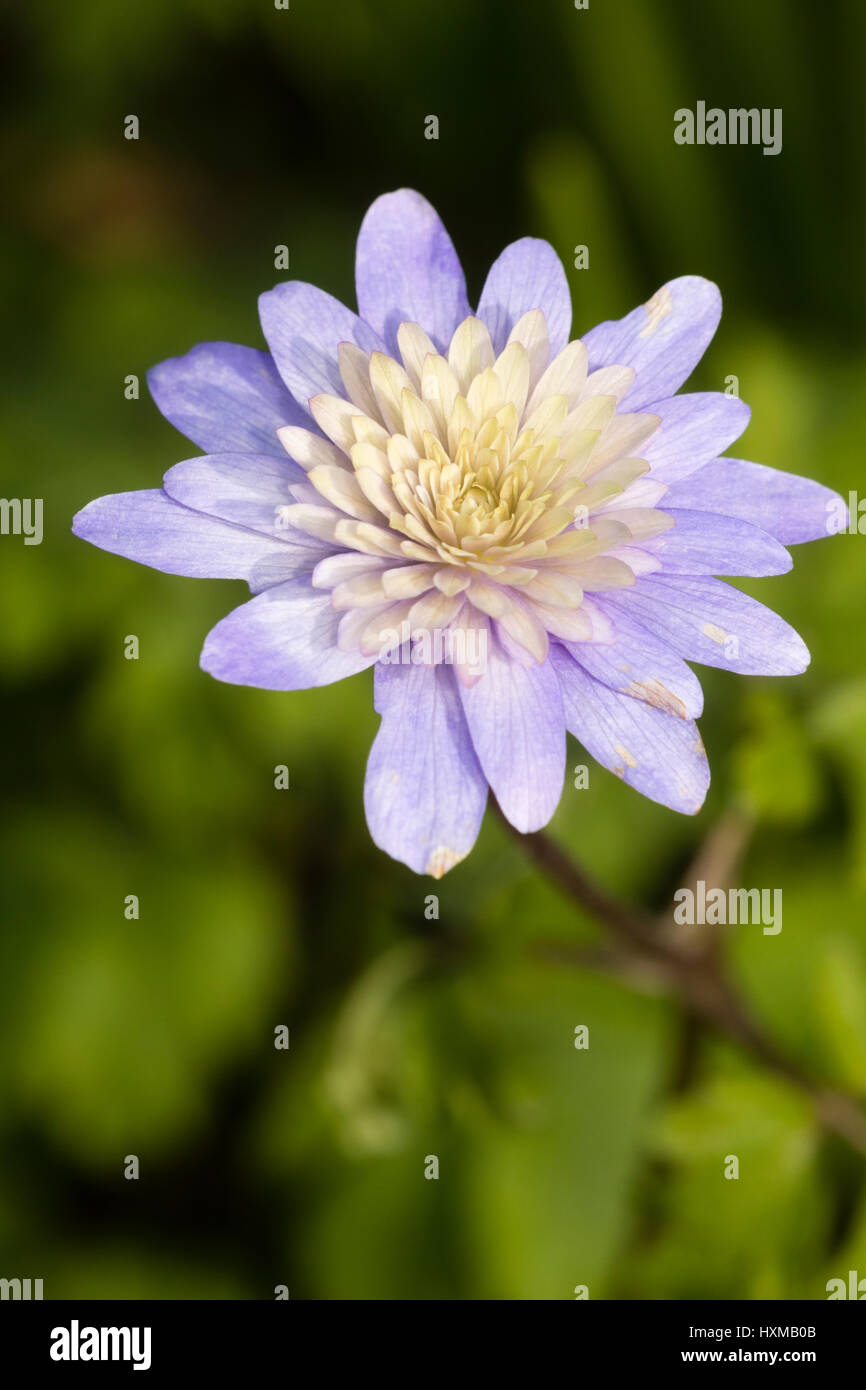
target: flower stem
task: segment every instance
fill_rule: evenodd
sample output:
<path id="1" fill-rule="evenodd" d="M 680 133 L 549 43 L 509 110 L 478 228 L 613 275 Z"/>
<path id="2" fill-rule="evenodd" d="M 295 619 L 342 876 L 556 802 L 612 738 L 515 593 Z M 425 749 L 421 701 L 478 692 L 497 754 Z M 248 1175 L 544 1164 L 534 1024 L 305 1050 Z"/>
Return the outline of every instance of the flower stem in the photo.
<path id="1" fill-rule="evenodd" d="M 755 1018 L 726 971 L 718 949 L 696 952 L 675 939 L 662 920 L 616 899 L 592 881 L 556 841 L 543 831 L 523 835 L 513 828 L 491 796 L 491 809 L 539 871 L 566 895 L 611 932 L 621 951 L 609 957 L 559 943 L 543 945 L 538 949 L 548 958 L 579 966 L 604 963 L 630 978 L 643 977 L 672 992 L 691 1014 L 743 1048 L 769 1070 L 782 1077 L 812 1100 L 821 1125 L 842 1138 L 857 1152 L 866 1156 L 866 1118 L 855 1096 L 824 1086 L 802 1070 L 797 1061 L 780 1049 Z"/>

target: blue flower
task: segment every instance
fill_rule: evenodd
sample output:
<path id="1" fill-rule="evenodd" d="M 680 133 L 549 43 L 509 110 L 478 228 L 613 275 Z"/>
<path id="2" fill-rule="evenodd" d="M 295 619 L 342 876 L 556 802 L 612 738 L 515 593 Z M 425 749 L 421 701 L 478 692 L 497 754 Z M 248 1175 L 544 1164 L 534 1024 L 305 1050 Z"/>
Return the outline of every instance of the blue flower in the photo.
<path id="1" fill-rule="evenodd" d="M 301 282 L 282 283 L 259 299 L 267 352 L 225 343 L 204 344 L 153 369 L 149 385 L 160 411 L 205 453 L 170 467 L 160 489 L 103 496 L 77 514 L 73 531 L 97 546 L 176 575 L 246 579 L 255 596 L 218 623 L 205 641 L 200 665 L 219 680 L 286 691 L 325 685 L 375 666 L 375 706 L 382 719 L 368 762 L 364 807 L 375 843 L 414 870 L 439 877 L 468 853 L 477 837 L 490 786 L 507 818 L 523 833 L 546 825 L 561 798 L 568 729 L 596 760 L 643 794 L 680 812 L 695 813 L 704 801 L 710 772 L 696 723 L 703 695 L 687 660 L 750 674 L 791 675 L 805 670 L 810 656 L 799 635 L 776 614 L 714 576 L 780 574 L 792 566 L 786 546 L 824 536 L 838 497 L 816 482 L 722 455 L 744 431 L 750 412 L 739 398 L 713 392 L 676 395 L 711 340 L 722 312 L 718 288 L 700 277 L 678 277 L 621 320 L 605 322 L 572 341 L 567 276 L 549 243 L 528 237 L 508 246 L 493 264 L 473 315 L 455 248 L 433 208 L 418 193 L 404 190 L 378 198 L 363 220 L 356 253 L 357 315 L 322 290 Z"/>

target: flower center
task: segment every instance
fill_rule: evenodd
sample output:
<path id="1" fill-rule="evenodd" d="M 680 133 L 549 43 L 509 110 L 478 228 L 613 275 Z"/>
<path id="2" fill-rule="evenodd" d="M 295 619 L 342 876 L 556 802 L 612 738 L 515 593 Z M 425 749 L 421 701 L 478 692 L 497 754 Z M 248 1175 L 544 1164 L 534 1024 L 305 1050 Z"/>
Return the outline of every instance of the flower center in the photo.
<path id="1" fill-rule="evenodd" d="M 327 441 L 290 427 L 280 432 L 289 453 L 307 468 L 311 487 L 292 488 L 298 505 L 286 508 L 293 524 L 327 538 L 349 555 L 322 561 L 312 582 L 332 589 L 333 607 L 348 610 L 340 631 L 340 643 L 370 646 L 383 626 L 405 618 L 412 632 L 432 622 L 440 626 L 495 620 L 526 652 L 543 661 L 549 634 L 567 640 L 592 640 L 592 607 L 585 594 L 634 583 L 637 542 L 653 538 L 673 522 L 654 506 L 664 489 L 644 478 L 650 467 L 639 453 L 661 423 L 656 415 L 622 412 L 618 405 L 635 378 L 631 368 L 610 367 L 588 374 L 586 347 L 577 339 L 551 360 L 544 315 L 534 310 L 516 324 L 502 353 L 495 355 L 487 328 L 474 316 L 460 324 L 444 356 L 417 324 L 403 323 L 397 335 L 401 361 L 344 342 L 338 354 L 344 395 L 313 397 L 309 406 Z"/>

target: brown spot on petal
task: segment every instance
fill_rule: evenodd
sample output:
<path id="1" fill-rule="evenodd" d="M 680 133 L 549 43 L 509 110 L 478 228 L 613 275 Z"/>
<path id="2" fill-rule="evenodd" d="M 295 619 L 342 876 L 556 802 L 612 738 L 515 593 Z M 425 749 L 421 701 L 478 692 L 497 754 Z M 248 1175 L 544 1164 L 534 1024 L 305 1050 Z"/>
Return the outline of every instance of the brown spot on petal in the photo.
<path id="1" fill-rule="evenodd" d="M 637 761 L 630 752 L 621 745 L 615 745 L 615 750 L 624 760 L 629 767 L 635 767 L 638 765 Z"/>
<path id="2" fill-rule="evenodd" d="M 712 623 L 708 623 L 702 626 L 702 632 L 712 640 L 720 645 L 724 646 L 728 640 L 728 635 L 726 631 L 720 627 Z"/>
<path id="3" fill-rule="evenodd" d="M 688 717 L 686 707 L 682 699 L 669 690 L 659 681 L 655 679 L 640 682 L 636 681 L 630 683 L 624 693 L 642 700 L 663 711 L 677 716 L 684 719 Z"/>
<path id="4" fill-rule="evenodd" d="M 658 290 L 644 306 L 649 316 L 647 324 L 639 336 L 643 338 L 650 336 L 656 329 L 661 321 L 672 311 L 673 305 L 672 297 L 668 288 L 664 286 Z"/>
<path id="5" fill-rule="evenodd" d="M 430 856 L 426 868 L 426 873 L 434 878 L 439 879 L 465 857 L 465 852 L 458 852 L 446 847 L 437 847 Z"/>

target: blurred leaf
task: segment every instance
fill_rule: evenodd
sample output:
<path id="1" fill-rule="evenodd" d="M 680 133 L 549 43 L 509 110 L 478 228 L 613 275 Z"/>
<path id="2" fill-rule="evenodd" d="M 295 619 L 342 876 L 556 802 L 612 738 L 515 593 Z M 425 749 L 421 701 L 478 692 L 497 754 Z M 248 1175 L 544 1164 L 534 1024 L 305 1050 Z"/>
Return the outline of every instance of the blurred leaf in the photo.
<path id="1" fill-rule="evenodd" d="M 828 746 L 834 756 L 841 776 L 851 801 L 852 835 L 851 854 L 854 882 L 858 889 L 866 889 L 866 679 L 859 678 L 840 685 L 823 700 L 814 712 L 813 723 L 818 738 Z"/>
<path id="2" fill-rule="evenodd" d="M 754 1074 L 714 1078 L 696 1091 L 669 1104 L 656 1129 L 658 1153 L 674 1166 L 665 1201 L 665 1221 L 658 1237 L 640 1257 L 639 1281 L 664 1298 L 779 1298 L 792 1295 L 802 1270 L 808 1266 L 825 1220 L 825 1205 L 812 1167 L 818 1136 L 808 1103 L 783 1085 Z M 738 1160 L 738 1177 L 725 1177 L 733 1169 L 732 1159 Z"/>
<path id="3" fill-rule="evenodd" d="M 807 732 L 792 716 L 782 696 L 775 689 L 761 691 L 747 700 L 746 709 L 749 731 L 733 751 L 735 780 L 746 808 L 759 818 L 775 823 L 796 825 L 806 823 L 815 816 L 821 805 L 822 787 L 819 772 Z"/>
<path id="4" fill-rule="evenodd" d="M 120 1173 L 125 1153 L 137 1153 L 143 1166 L 204 1121 L 208 1082 L 219 1069 L 251 1049 L 272 1047 L 273 1021 L 269 1010 L 286 964 L 286 928 L 269 883 L 258 868 L 233 852 L 199 862 L 155 860 L 117 832 L 78 817 L 42 814 L 37 838 L 26 820 L 6 831 L 15 864 L 5 883 L 17 922 L 3 940 L 5 981 L 14 981 L 14 996 L 6 1000 L 2 1022 L 8 1034 L 1 1067 L 16 1107 L 34 1115 L 81 1162 Z M 41 906 L 42 939 L 28 938 L 22 908 Z M 138 895 L 140 918 L 127 921 L 123 908 L 128 894 Z M 89 866 L 86 884 L 79 881 L 80 864 Z"/>
<path id="5" fill-rule="evenodd" d="M 835 1071 L 843 1085 L 858 1092 L 866 1092 L 866 958 L 848 938 L 839 937 L 827 944 L 815 984 L 816 1006 L 827 1045 L 833 1059 Z"/>
<path id="6" fill-rule="evenodd" d="M 528 163 L 528 181 L 542 220 L 542 226 L 563 261 L 570 283 L 574 308 L 573 335 L 583 334 L 596 323 L 615 316 L 622 308 L 640 302 L 642 297 L 622 236 L 618 215 L 602 165 L 587 142 L 562 134 L 544 136 L 531 151 Z M 582 270 L 575 265 L 578 247 L 587 247 L 588 265 Z"/>

